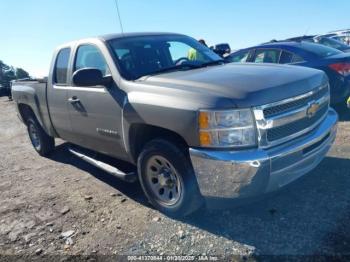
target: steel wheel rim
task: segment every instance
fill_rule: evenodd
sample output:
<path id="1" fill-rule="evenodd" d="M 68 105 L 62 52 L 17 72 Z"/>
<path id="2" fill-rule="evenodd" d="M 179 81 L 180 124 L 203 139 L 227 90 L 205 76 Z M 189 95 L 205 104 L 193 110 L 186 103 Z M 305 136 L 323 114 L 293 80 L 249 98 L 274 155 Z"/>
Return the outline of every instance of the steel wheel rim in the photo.
<path id="1" fill-rule="evenodd" d="M 146 179 L 150 189 L 153 195 L 155 200 L 160 204 L 164 205 L 169 206 L 175 205 L 180 199 L 182 195 L 182 180 L 176 170 L 170 162 L 165 158 L 159 155 L 155 155 L 150 158 L 147 163 L 146 168 Z"/>
<path id="2" fill-rule="evenodd" d="M 32 124 L 30 124 L 29 127 L 29 136 L 34 147 L 36 148 L 40 148 L 40 141 L 38 133 L 34 125 Z"/>

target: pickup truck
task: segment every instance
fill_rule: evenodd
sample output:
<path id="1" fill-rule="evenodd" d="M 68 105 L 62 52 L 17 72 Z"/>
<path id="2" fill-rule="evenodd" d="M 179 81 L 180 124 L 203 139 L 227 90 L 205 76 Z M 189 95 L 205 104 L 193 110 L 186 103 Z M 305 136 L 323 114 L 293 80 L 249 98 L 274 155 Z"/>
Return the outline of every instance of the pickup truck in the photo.
<path id="1" fill-rule="evenodd" d="M 55 138 L 60 138 L 72 145 L 71 152 L 82 159 L 126 181 L 139 180 L 146 197 L 160 211 L 170 216 L 185 216 L 197 210 L 204 205 L 232 199 L 249 199 L 281 188 L 315 168 L 325 156 L 336 136 L 338 115 L 329 105 L 329 86 L 327 76 L 321 71 L 303 67 L 267 64 L 225 64 L 218 55 L 192 38 L 181 34 L 165 33 L 128 33 L 85 39 L 62 45 L 54 53 L 48 80 L 13 82 L 13 97 L 20 117 L 27 127 L 30 139 L 35 149 L 40 155 L 45 156 L 54 150 Z M 94 155 L 102 155 L 126 161 L 137 167 L 137 172 L 127 172 L 109 163 L 97 159 Z M 189 50 L 196 52 L 196 60 L 188 59 Z"/>

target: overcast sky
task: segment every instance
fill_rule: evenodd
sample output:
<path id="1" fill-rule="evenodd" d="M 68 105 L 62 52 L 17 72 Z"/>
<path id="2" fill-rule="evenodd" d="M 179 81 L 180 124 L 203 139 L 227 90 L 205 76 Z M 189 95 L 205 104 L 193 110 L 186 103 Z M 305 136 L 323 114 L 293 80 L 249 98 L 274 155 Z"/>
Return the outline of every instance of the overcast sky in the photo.
<path id="1" fill-rule="evenodd" d="M 350 21 L 349 16 L 350 0 L 309 0 L 305 1 L 279 0 L 151 0 L 119 0 L 119 4 L 124 31 L 128 32 L 151 31 L 161 31 L 182 33 L 198 38 L 204 38 L 209 45 L 222 42 L 228 42 L 233 49 L 243 48 L 274 39 L 281 39 L 306 34 L 316 34 L 338 29 L 350 28 Z M 34 76 L 42 76 L 47 75 L 53 49 L 58 45 L 76 39 L 110 33 L 120 32 L 120 28 L 117 18 L 114 0 L 61 0 L 57 1 L 43 0 L 0 0 L 1 33 L 0 44 L 0 59 L 10 65 L 23 68 Z"/>

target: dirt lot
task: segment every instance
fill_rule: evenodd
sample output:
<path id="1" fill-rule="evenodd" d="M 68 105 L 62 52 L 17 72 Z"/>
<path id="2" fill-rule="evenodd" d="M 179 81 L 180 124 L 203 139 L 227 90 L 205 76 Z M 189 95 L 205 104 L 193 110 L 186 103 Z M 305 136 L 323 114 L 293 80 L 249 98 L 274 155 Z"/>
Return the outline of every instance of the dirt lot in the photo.
<path id="1" fill-rule="evenodd" d="M 263 255 L 319 255 L 350 254 L 350 211 L 349 207 L 350 195 L 350 123 L 345 119 L 340 122 L 337 140 L 331 151 L 321 165 L 311 173 L 285 189 L 260 201 L 230 210 L 214 211 L 201 211 L 197 214 L 182 221 L 175 220 L 165 217 L 150 207 L 141 191 L 139 184 L 126 184 L 79 160 L 67 151 L 67 144 L 58 141 L 57 151 L 49 158 L 42 158 L 35 153 L 28 139 L 24 125 L 17 119 L 13 103 L 2 97 L 0 102 L 0 253 L 3 259 L 25 257 L 31 255 L 38 258 L 50 255 L 60 259 L 64 255 L 82 255 L 91 256 L 121 254 L 153 254 L 176 255 L 183 254 L 242 255 L 246 256 Z"/>

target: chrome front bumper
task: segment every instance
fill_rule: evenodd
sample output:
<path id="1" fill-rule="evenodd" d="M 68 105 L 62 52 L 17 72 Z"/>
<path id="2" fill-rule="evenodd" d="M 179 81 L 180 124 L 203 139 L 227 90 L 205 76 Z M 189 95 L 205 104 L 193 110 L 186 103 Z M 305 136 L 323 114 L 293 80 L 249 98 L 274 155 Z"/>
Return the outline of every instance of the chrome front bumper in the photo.
<path id="1" fill-rule="evenodd" d="M 201 193 L 205 197 L 222 198 L 226 199 L 251 197 L 276 190 L 288 184 L 307 173 L 317 166 L 325 156 L 333 143 L 337 132 L 337 123 L 338 117 L 336 112 L 331 108 L 326 117 L 317 128 L 308 134 L 278 146 L 268 149 L 259 149 L 239 151 L 219 151 L 190 148 L 190 156 L 197 180 Z"/>

